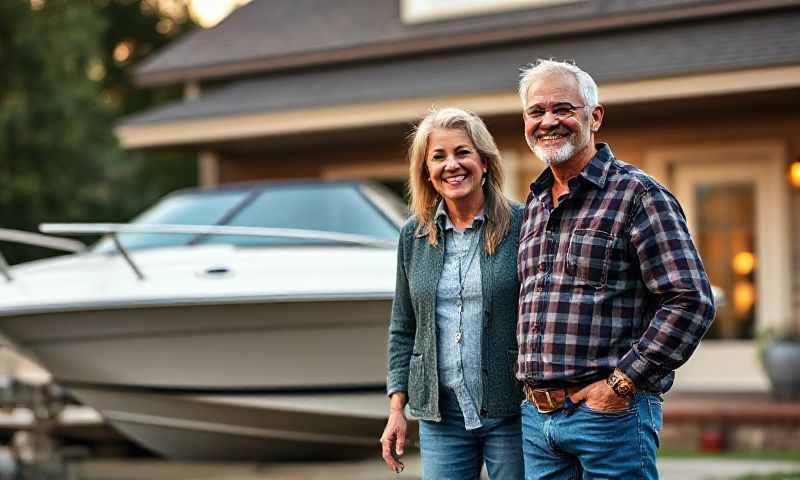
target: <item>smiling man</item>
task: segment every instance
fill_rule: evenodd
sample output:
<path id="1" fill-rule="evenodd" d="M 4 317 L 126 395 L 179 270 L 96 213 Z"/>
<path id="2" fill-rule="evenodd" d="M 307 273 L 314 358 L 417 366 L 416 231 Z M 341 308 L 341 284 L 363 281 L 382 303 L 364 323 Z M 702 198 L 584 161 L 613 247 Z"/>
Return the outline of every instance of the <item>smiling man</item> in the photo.
<path id="1" fill-rule="evenodd" d="M 595 135 L 602 123 L 605 108 L 599 104 L 597 87 L 591 76 L 573 64 L 541 59 L 522 73 L 519 90 L 524 109 L 525 139 L 532 150 L 548 167 L 531 186 L 520 235 L 518 273 L 521 284 L 517 333 L 519 348 L 516 377 L 523 382 L 526 400 L 523 404 L 523 446 L 526 480 L 658 478 L 656 453 L 662 421 L 661 395 L 671 387 L 675 370 L 689 358 L 712 323 L 714 308 L 709 282 L 676 199 L 661 185 L 639 169 L 615 158 L 607 144 L 595 144 Z"/>

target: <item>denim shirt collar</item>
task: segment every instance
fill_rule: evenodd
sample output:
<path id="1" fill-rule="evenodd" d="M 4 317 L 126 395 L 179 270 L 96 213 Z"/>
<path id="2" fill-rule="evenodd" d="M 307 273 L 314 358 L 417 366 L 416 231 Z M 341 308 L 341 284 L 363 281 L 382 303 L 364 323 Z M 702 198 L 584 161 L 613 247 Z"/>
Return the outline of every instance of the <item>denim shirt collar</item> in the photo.
<path id="1" fill-rule="evenodd" d="M 455 226 L 451 221 L 447 212 L 444 201 L 440 200 L 435 213 L 434 217 L 437 224 L 442 231 L 454 230 Z M 472 223 L 469 228 L 478 228 L 486 219 L 485 207 L 482 208 L 474 218 Z"/>
<path id="2" fill-rule="evenodd" d="M 605 186 L 610 168 L 614 157 L 613 153 L 608 145 L 604 143 L 599 143 L 595 145 L 597 151 L 590 161 L 579 174 L 578 177 L 582 177 L 585 181 L 601 190 Z M 543 202 L 554 182 L 554 178 L 551 169 L 547 168 L 530 186 L 531 192 Z"/>

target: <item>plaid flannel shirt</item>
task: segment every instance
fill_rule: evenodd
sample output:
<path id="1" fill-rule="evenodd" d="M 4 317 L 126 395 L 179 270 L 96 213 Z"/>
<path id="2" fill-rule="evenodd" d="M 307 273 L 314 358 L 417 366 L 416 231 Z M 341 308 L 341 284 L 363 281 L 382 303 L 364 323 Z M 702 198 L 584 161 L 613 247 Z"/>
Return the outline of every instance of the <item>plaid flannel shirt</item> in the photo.
<path id="1" fill-rule="evenodd" d="M 555 387 L 601 379 L 617 366 L 641 389 L 663 393 L 671 387 L 675 370 L 688 359 L 711 324 L 715 310 L 709 281 L 688 230 L 683 212 L 677 201 L 665 188 L 639 169 L 616 159 L 607 145 L 597 144 L 598 152 L 578 176 L 569 181 L 569 191 L 553 209 L 551 200 L 552 174 L 548 168 L 531 186 L 520 236 L 518 273 L 521 284 L 517 333 L 519 348 L 517 379 L 539 387 Z"/>

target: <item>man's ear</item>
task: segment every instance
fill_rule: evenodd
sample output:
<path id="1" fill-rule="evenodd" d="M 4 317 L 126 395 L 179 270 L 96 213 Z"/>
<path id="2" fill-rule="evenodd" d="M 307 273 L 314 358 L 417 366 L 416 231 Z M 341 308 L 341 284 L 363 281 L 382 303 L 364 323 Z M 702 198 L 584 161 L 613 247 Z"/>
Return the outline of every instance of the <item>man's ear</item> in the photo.
<path id="1" fill-rule="evenodd" d="M 604 106 L 599 104 L 593 108 L 591 114 L 591 120 L 590 127 L 592 132 L 597 132 L 601 127 L 604 115 Z"/>

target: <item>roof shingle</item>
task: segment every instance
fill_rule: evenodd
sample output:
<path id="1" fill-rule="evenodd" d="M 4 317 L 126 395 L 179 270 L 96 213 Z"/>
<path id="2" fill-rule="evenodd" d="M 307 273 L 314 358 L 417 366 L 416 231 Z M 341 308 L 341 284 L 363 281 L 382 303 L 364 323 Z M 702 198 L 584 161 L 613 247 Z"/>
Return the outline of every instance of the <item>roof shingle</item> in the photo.
<path id="1" fill-rule="evenodd" d="M 668 24 L 655 27 L 623 30 L 597 35 L 577 35 L 544 41 L 518 43 L 452 52 L 448 55 L 430 54 L 293 71 L 276 72 L 254 80 L 240 80 L 191 102 L 179 102 L 127 118 L 123 125 L 150 124 L 184 119 L 211 118 L 220 116 L 271 112 L 402 99 L 504 91 L 513 91 L 516 86 L 519 68 L 537 58 L 573 59 L 600 83 L 602 96 L 602 83 L 794 64 L 800 64 L 800 10 L 713 19 L 708 21 Z"/>
<path id="2" fill-rule="evenodd" d="M 137 69 L 137 78 L 143 83 L 159 83 L 244 74 L 336 62 L 417 54 L 421 52 L 501 42 L 517 41 L 547 35 L 560 35 L 566 32 L 587 31 L 663 21 L 667 19 L 698 17 L 800 4 L 796 1 L 760 0 L 611 0 L 581 1 L 546 7 L 417 24 L 404 24 L 400 17 L 400 0 L 255 0 L 236 11 L 216 28 L 195 31 L 152 57 Z"/>

